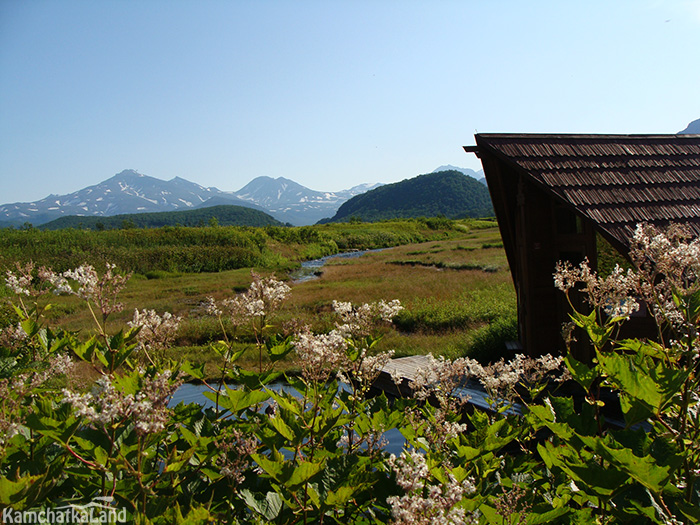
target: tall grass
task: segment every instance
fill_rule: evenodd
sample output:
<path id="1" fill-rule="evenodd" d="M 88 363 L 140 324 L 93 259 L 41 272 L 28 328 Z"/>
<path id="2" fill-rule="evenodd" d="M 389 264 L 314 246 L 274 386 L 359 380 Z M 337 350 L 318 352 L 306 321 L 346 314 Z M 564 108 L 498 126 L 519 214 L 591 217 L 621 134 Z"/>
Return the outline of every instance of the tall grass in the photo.
<path id="1" fill-rule="evenodd" d="M 70 229 L 52 231 L 3 229 L 0 236 L 0 269 L 12 268 L 15 262 L 34 261 L 60 272 L 86 263 L 100 268 L 108 261 L 130 272 L 143 274 L 154 271 L 195 273 L 223 271 L 247 267 L 278 268 L 286 269 L 294 265 L 294 261 L 324 256 L 342 251 L 381 248 L 419 242 L 456 234 L 453 221 L 397 220 L 370 224 L 339 224 L 297 227 L 171 227 L 98 231 Z M 461 224 L 465 227 L 470 223 L 466 221 Z"/>
<path id="2" fill-rule="evenodd" d="M 433 298 L 416 299 L 407 309 L 401 312 L 395 322 L 401 330 L 409 332 L 440 332 L 450 330 L 465 330 L 501 319 L 514 316 L 516 312 L 515 296 L 513 288 L 505 283 L 497 286 L 463 293 L 455 298 L 447 300 L 441 300 Z"/>

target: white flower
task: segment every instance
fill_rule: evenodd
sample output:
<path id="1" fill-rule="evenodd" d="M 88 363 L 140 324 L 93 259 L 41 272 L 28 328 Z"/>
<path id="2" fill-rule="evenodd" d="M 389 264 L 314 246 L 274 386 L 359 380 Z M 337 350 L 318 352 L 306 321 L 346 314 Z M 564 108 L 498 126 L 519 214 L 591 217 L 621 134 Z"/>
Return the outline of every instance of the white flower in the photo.
<path id="1" fill-rule="evenodd" d="M 148 349 L 162 349 L 167 347 L 175 338 L 181 318 L 166 311 L 161 317 L 153 310 L 145 309 L 141 311 L 135 308 L 133 320 L 127 323 L 131 327 L 141 327 L 137 337 L 141 345 Z"/>

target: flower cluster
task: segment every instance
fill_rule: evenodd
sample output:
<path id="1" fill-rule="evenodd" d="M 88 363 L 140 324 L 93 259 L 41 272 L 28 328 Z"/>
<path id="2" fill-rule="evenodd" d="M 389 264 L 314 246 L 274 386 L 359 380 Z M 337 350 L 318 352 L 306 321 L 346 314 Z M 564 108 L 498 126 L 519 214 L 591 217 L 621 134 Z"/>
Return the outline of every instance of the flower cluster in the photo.
<path id="1" fill-rule="evenodd" d="M 629 269 L 625 272 L 618 264 L 607 278 L 599 277 L 590 267 L 586 258 L 576 269 L 568 261 L 558 262 L 555 269 L 554 280 L 555 286 L 566 293 L 578 283 L 583 283 L 582 291 L 586 293 L 589 304 L 593 307 L 602 311 L 610 318 L 629 318 L 630 315 L 639 310 L 639 304 L 635 298 L 635 293 L 637 286 L 637 280 L 633 271 Z"/>
<path id="2" fill-rule="evenodd" d="M 514 484 L 507 492 L 504 488 L 502 494 L 496 498 L 495 505 L 496 513 L 502 517 L 504 523 L 513 523 L 512 517 L 518 517 L 517 525 L 525 525 L 527 522 L 527 515 L 531 505 L 523 500 L 527 497 L 527 490 L 523 487 Z"/>
<path id="3" fill-rule="evenodd" d="M 333 308 L 335 312 L 340 318 L 340 322 L 337 323 L 337 329 L 347 336 L 361 337 L 370 335 L 380 322 L 391 322 L 393 319 L 403 308 L 399 300 L 393 300 L 387 303 L 381 299 L 380 301 L 359 306 L 355 306 L 348 302 L 333 301 Z"/>
<path id="4" fill-rule="evenodd" d="M 35 265 L 31 262 L 22 267 L 17 262 L 17 274 L 9 270 L 7 270 L 5 279 L 6 285 L 12 292 L 18 295 L 23 295 L 27 296 L 31 295 L 31 290 L 33 278 L 32 273 L 34 266 Z"/>
<path id="5" fill-rule="evenodd" d="M 147 351 L 154 350 L 161 350 L 167 348 L 174 339 L 178 329 L 181 318 L 166 311 L 161 317 L 153 310 L 144 309 L 140 311 L 135 308 L 133 320 L 127 323 L 131 328 L 141 327 L 137 337 L 140 345 Z"/>
<path id="6" fill-rule="evenodd" d="M 30 261 L 24 265 L 16 264 L 17 269 L 16 273 L 9 270 L 6 273 L 5 282 L 7 287 L 14 293 L 19 296 L 25 296 L 38 297 L 49 291 L 53 288 L 56 294 L 55 288 L 61 291 L 65 281 L 60 275 L 45 267 L 41 267 L 35 272 L 35 264 Z"/>
<path id="7" fill-rule="evenodd" d="M 478 362 L 469 358 L 460 358 L 453 360 L 445 359 L 442 355 L 437 358 L 430 354 L 428 354 L 429 361 L 427 366 L 419 370 L 409 385 L 417 399 L 425 400 L 432 396 L 436 397 L 440 401 L 452 398 L 461 399 L 466 402 L 469 397 L 459 390 L 465 386 L 469 379 L 480 366 Z M 395 376 L 394 381 L 399 379 Z"/>
<path id="8" fill-rule="evenodd" d="M 407 493 L 401 496 L 392 496 L 386 499 L 391 507 L 392 523 L 400 525 L 466 524 L 475 522 L 474 517 L 458 505 L 464 496 L 475 492 L 476 488 L 468 478 L 459 482 L 449 468 L 445 468 L 447 481 L 444 485 L 429 484 L 430 474 L 425 457 L 421 454 L 414 450 L 404 451 L 397 459 L 393 454 L 387 462 L 396 474 L 397 484 Z"/>
<path id="9" fill-rule="evenodd" d="M 338 332 L 334 330 L 327 334 L 315 334 L 307 330 L 298 334 L 295 339 L 294 346 L 302 368 L 302 376 L 309 381 L 325 381 L 331 373 L 338 369 L 344 362 L 348 344 L 345 338 Z"/>
<path id="10" fill-rule="evenodd" d="M 121 421 L 132 421 L 135 426 L 137 433 L 141 435 L 159 432 L 165 428 L 169 414 L 167 403 L 174 392 L 182 383 L 181 379 L 170 380 L 172 375 L 171 370 L 166 370 L 151 377 L 143 376 L 141 388 L 136 394 L 125 394 L 123 388 L 117 386 L 106 376 L 102 376 L 96 383 L 91 393 L 85 394 L 79 394 L 63 389 L 63 402 L 71 404 L 76 415 L 84 418 L 91 425 L 104 428 Z"/>
<path id="11" fill-rule="evenodd" d="M 54 354 L 49 357 L 43 370 L 35 372 L 18 374 L 14 378 L 0 379 L 0 446 L 19 432 L 20 427 L 23 423 L 24 419 L 21 409 L 33 392 L 51 378 L 66 374 L 71 371 L 73 364 L 69 356 L 62 354 Z"/>
<path id="12" fill-rule="evenodd" d="M 311 380 L 325 379 L 333 371 L 339 371 L 341 380 L 358 385 L 361 390 L 366 390 L 393 356 L 394 351 L 382 352 L 371 355 L 364 339 L 382 321 L 389 322 L 402 307 L 397 299 L 389 303 L 381 302 L 354 306 L 350 303 L 333 301 L 334 311 L 341 317 L 341 322 L 336 323 L 336 328 L 325 334 L 314 334 L 306 328 L 295 336 L 295 348 L 302 365 L 302 371 L 305 378 Z"/>
<path id="13" fill-rule="evenodd" d="M 391 360 L 395 352 L 391 350 L 370 355 L 367 347 L 361 347 L 355 355 L 344 360 L 343 365 L 340 371 L 340 379 L 349 384 L 352 383 L 357 385 L 360 391 L 364 394 L 385 367 Z"/>
<path id="14" fill-rule="evenodd" d="M 518 353 L 513 359 L 507 362 L 503 359 L 484 367 L 478 364 L 473 367 L 473 372 L 494 402 L 513 402 L 519 395 L 517 387 L 521 386 L 535 390 L 544 381 L 562 382 L 569 379 L 570 375 L 562 357 L 555 357 L 549 354 L 534 358 Z"/>
<path id="15" fill-rule="evenodd" d="M 252 317 L 262 317 L 271 315 L 279 306 L 291 290 L 289 286 L 283 282 L 271 277 L 264 278 L 252 271 L 253 281 L 248 290 L 244 295 L 245 300 L 243 304 L 247 310 L 248 315 Z"/>
<path id="16" fill-rule="evenodd" d="M 272 277 L 265 278 L 252 271 L 253 280 L 249 288 L 246 292 L 218 302 L 212 297 L 207 297 L 201 306 L 205 314 L 219 318 L 226 317 L 234 327 L 241 326 L 252 318 L 267 317 L 274 313 L 291 290 L 287 284 Z"/>
<path id="17" fill-rule="evenodd" d="M 692 352 L 696 359 L 700 359 L 700 333 L 698 329 L 700 318 L 697 314 L 689 315 L 693 310 L 691 304 L 700 292 L 700 238 L 694 238 L 688 227 L 672 224 L 664 232 L 649 224 L 639 224 L 631 240 L 630 258 L 635 269 L 623 271 L 618 265 L 606 279 L 599 276 L 590 269 L 587 259 L 576 269 L 568 263 L 558 263 L 554 277 L 555 286 L 568 294 L 573 287 L 580 283 L 589 303 L 607 318 L 604 323 L 620 323 L 639 310 L 641 300 L 654 315 L 661 339 L 670 336 L 670 345 L 686 353 Z"/>
<path id="18" fill-rule="evenodd" d="M 429 401 L 436 405 L 434 410 L 427 415 L 420 412 L 410 411 L 406 414 L 410 423 L 416 431 L 421 427 L 429 426 L 430 430 L 424 433 L 430 444 L 432 449 L 442 449 L 447 443 L 468 429 L 467 423 L 460 423 L 463 408 L 470 398 L 463 388 L 473 374 L 473 369 L 479 366 L 477 362 L 468 358 L 460 358 L 453 360 L 446 359 L 442 356 L 436 358 L 429 353 L 429 361 L 427 366 L 419 370 L 409 385 L 415 397 L 422 401 Z M 396 376 L 393 381 L 398 385 Z"/>
<path id="19" fill-rule="evenodd" d="M 687 227 L 679 225 L 672 225 L 663 233 L 651 225 L 639 224 L 636 229 L 632 241 L 630 256 L 637 270 L 638 276 L 638 293 L 651 308 L 659 325 L 667 325 L 678 333 L 687 334 L 691 331 L 697 333 L 697 319 L 689 319 L 680 298 L 689 297 L 700 291 L 700 238 L 694 238 Z"/>
<path id="20" fill-rule="evenodd" d="M 16 325 L 10 325 L 0 329 L 0 347 L 14 349 L 21 348 L 23 344 L 27 339 L 27 334 L 19 323 Z"/>
<path id="21" fill-rule="evenodd" d="M 100 277 L 92 265 L 83 265 L 75 269 L 66 271 L 55 279 L 55 284 L 58 291 L 76 295 L 81 298 L 96 305 L 101 313 L 104 321 L 111 313 L 122 312 L 123 304 L 117 301 L 117 295 L 126 285 L 131 274 L 123 275 L 116 272 L 116 265 L 107 262 L 105 273 Z M 74 280 L 78 286 L 76 291 L 69 285 L 68 280 Z"/>
<path id="22" fill-rule="evenodd" d="M 247 436 L 242 432 L 236 429 L 228 428 L 215 442 L 216 447 L 221 453 L 216 461 L 220 469 L 221 475 L 230 479 L 233 485 L 237 485 L 243 482 L 245 478 L 243 474 L 250 464 L 250 456 L 256 451 L 257 443 L 256 439 L 251 436 Z"/>

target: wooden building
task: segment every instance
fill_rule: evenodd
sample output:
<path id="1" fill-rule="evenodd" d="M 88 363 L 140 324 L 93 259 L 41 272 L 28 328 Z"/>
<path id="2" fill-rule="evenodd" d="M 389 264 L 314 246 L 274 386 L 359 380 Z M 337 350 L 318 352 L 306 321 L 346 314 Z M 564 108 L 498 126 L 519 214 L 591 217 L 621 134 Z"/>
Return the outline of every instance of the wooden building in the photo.
<path id="1" fill-rule="evenodd" d="M 577 264 L 586 257 L 594 268 L 597 263 L 596 235 L 600 235 L 625 256 L 628 251 L 629 241 L 638 222 L 646 222 L 661 226 L 670 222 L 686 223 L 700 235 L 700 135 L 560 135 L 538 134 L 476 134 L 476 145 L 463 148 L 468 152 L 475 152 L 481 159 L 517 293 L 520 342 L 526 354 L 536 355 L 565 349 L 560 326 L 568 320 L 569 308 L 563 293 L 554 287 L 553 276 L 556 262 L 565 259 Z M 634 320 L 642 337 L 652 321 L 648 318 Z M 587 351 L 583 346 L 576 350 L 585 359 Z"/>

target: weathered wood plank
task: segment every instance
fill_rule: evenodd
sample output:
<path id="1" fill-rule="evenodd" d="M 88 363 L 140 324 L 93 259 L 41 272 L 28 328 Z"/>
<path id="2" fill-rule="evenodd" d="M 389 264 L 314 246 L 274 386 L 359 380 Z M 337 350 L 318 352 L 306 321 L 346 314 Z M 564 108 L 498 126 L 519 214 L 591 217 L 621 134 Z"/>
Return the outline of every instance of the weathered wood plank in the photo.
<path id="1" fill-rule="evenodd" d="M 393 359 L 383 368 L 378 377 L 373 384 L 373 388 L 392 396 L 407 396 L 411 395 L 410 382 L 416 378 L 419 370 L 423 369 L 428 366 L 429 361 L 429 357 L 425 355 L 417 355 Z M 402 378 L 399 390 L 392 377 L 396 375 Z"/>

